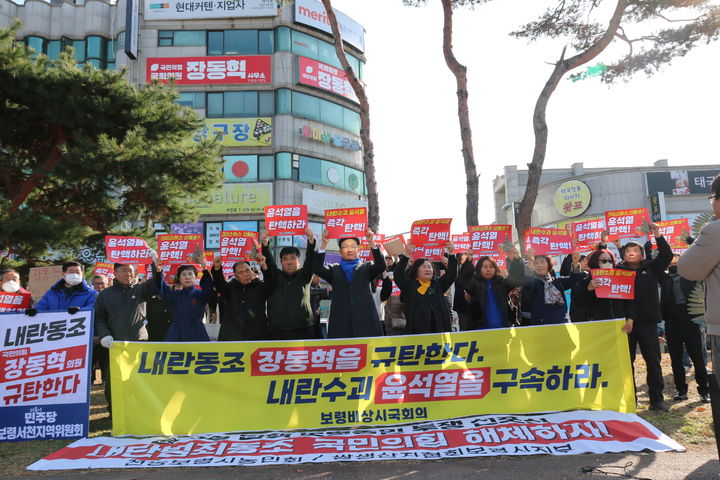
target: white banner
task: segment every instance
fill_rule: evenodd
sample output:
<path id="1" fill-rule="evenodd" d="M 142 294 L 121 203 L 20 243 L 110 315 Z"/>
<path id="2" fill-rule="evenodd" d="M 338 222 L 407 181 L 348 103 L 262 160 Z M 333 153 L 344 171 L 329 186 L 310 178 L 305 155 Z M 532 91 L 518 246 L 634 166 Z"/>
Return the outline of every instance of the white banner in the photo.
<path id="1" fill-rule="evenodd" d="M 0 419 L 0 441 L 17 441 L 54 438 L 80 438 L 88 435 L 90 349 L 93 320 L 93 309 L 84 309 L 73 315 L 63 312 L 43 312 L 31 317 L 24 314 L 0 314 Z"/>
<path id="2" fill-rule="evenodd" d="M 325 8 L 321 2 L 316 0 L 295 0 L 295 22 L 307 25 L 325 32 L 332 35 L 332 32 Z M 365 51 L 364 40 L 365 29 L 358 23 L 348 16 L 336 9 L 334 9 L 338 23 L 339 30 L 344 41 L 354 46 L 361 51 Z"/>
<path id="3" fill-rule="evenodd" d="M 145 0 L 144 17 L 145 21 L 162 20 L 184 20 L 218 18 L 253 17 L 278 16 L 278 9 L 276 0 Z"/>
<path id="4" fill-rule="evenodd" d="M 443 458 L 507 455 L 529 455 L 542 454 L 563 455 L 650 450 L 654 451 L 685 450 L 682 446 L 636 415 L 607 411 L 575 411 L 532 415 L 487 415 L 393 426 L 265 432 L 259 433 L 226 433 L 195 435 L 179 437 L 98 437 L 80 440 L 29 466 L 29 470 L 52 470 L 98 468 L 133 468 L 193 466 L 246 466 L 351 461 L 404 460 L 435 460 Z"/>

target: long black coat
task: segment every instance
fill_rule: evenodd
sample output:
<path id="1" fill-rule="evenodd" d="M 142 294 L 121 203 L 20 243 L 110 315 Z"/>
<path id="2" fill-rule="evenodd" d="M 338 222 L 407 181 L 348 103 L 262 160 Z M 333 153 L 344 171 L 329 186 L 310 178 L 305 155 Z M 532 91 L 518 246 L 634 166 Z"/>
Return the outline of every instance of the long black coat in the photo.
<path id="1" fill-rule="evenodd" d="M 587 288 L 593 277 L 587 275 L 577 286 L 577 294 L 580 302 L 587 306 L 588 320 L 602 320 L 620 318 L 627 318 L 631 316 L 630 311 L 631 300 L 607 298 L 598 298 L 595 291 L 589 291 Z"/>
<path id="2" fill-rule="evenodd" d="M 406 266 L 409 260 L 406 256 L 402 255 L 394 272 L 394 281 L 402 293 L 406 319 L 406 334 L 419 334 L 451 331 L 451 318 L 447 302 L 444 295 L 453 283 L 457 275 L 457 261 L 454 255 L 449 256 L 446 272 L 443 276 L 437 279 L 433 278 L 429 288 L 423 296 L 416 290 L 420 285 L 418 280 L 407 276 Z"/>
<path id="3" fill-rule="evenodd" d="M 517 286 L 510 281 L 496 274 L 492 279 L 488 280 L 475 276 L 472 262 L 467 262 L 461 267 L 456 284 L 457 290 L 470 294 L 471 298 L 469 305 L 471 316 L 471 322 L 467 327 L 468 330 L 484 329 L 487 323 L 486 311 L 487 305 L 487 281 L 492 282 L 493 291 L 495 294 L 497 304 L 499 307 L 504 326 L 509 327 L 513 325 L 514 319 L 508 301 L 508 295 L 511 290 Z"/>
<path id="4" fill-rule="evenodd" d="M 370 287 L 370 282 L 380 275 L 386 269 L 384 259 L 379 249 L 372 249 L 374 262 L 359 262 L 356 268 L 352 283 L 349 283 L 345 274 L 338 264 L 324 266 L 325 252 L 316 254 L 313 259 L 313 271 L 333 287 L 328 329 L 328 338 L 354 338 L 361 337 L 382 336 L 383 332 Z"/>
<path id="5" fill-rule="evenodd" d="M 221 269 L 216 271 L 213 267 L 211 271 L 216 290 L 222 295 L 228 310 L 228 315 L 221 324 L 218 341 L 265 340 L 270 338 L 269 331 L 269 324 L 266 312 L 266 301 L 275 288 L 275 278 L 272 269 L 264 271 L 264 282 L 254 278 L 248 285 L 244 286 L 234 278 L 228 283 L 224 277 Z"/>

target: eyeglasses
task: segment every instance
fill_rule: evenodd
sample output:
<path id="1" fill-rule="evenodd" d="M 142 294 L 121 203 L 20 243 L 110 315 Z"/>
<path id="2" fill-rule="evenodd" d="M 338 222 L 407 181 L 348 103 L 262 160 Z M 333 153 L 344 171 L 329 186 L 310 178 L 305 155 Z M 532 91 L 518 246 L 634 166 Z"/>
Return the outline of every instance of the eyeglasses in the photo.
<path id="1" fill-rule="evenodd" d="M 710 195 L 709 197 L 708 195 L 708 199 L 712 202 L 715 198 L 716 199 L 720 198 L 720 196 L 714 195 Z"/>

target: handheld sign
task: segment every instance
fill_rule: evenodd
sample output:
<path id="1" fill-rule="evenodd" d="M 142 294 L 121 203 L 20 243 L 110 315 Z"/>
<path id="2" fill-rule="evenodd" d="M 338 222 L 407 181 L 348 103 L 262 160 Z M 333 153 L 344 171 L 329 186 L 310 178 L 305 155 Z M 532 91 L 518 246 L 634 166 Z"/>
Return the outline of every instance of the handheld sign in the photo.
<path id="1" fill-rule="evenodd" d="M 471 244 L 471 249 L 475 255 L 488 255 L 496 253 L 501 249 L 506 250 L 512 247 L 512 227 L 509 225 L 477 225 L 469 227 L 470 240 Z"/>
<path id="2" fill-rule="evenodd" d="M 605 231 L 605 221 L 601 219 L 596 220 L 590 220 L 575 222 L 573 222 L 571 228 L 572 235 L 576 242 L 576 250 L 579 252 L 589 252 L 595 250 L 601 240 L 602 232 Z"/>
<path id="3" fill-rule="evenodd" d="M 255 243 L 257 240 L 257 232 L 247 231 L 221 231 L 220 236 L 220 255 L 223 261 L 234 262 L 244 260 L 251 260 L 255 258 L 252 254 L 255 247 Z"/>
<path id="4" fill-rule="evenodd" d="M 617 269 L 592 269 L 591 272 L 592 279 L 598 279 L 601 285 L 595 288 L 595 293 L 598 298 L 604 298 L 623 299 L 630 300 L 634 299 L 634 288 L 636 272 L 627 270 Z"/>
<path id="5" fill-rule="evenodd" d="M 96 262 L 94 269 L 94 275 L 102 275 L 106 276 L 109 280 L 114 278 L 114 263 L 106 262 Z"/>
<path id="6" fill-rule="evenodd" d="M 416 247 L 427 246 L 444 246 L 450 239 L 450 234 L 451 218 L 445 218 L 441 219 L 426 219 L 413 222 L 411 229 L 411 236 L 410 243 Z"/>
<path id="7" fill-rule="evenodd" d="M 202 251 L 203 241 L 203 235 L 197 234 L 166 234 L 162 235 L 158 235 L 158 254 L 163 264 L 188 264 L 188 256 L 193 255 L 198 251 Z"/>
<path id="8" fill-rule="evenodd" d="M 468 233 L 459 234 L 455 235 L 451 235 L 451 240 L 455 247 L 456 252 L 466 252 L 472 249 L 472 244 L 470 240 L 472 234 Z"/>
<path id="9" fill-rule="evenodd" d="M 31 293 L 24 293 L 16 292 L 18 293 L 0 292 L 0 312 L 15 312 L 22 311 L 29 308 L 31 300 Z"/>
<path id="10" fill-rule="evenodd" d="M 368 225 L 367 207 L 356 207 L 354 208 L 346 208 L 325 210 L 325 229 L 328 233 L 330 239 L 336 239 L 350 237 L 356 237 L 361 238 L 365 236 Z"/>
<path id="11" fill-rule="evenodd" d="M 530 227 L 525 234 L 525 246 L 526 250 L 532 248 L 536 254 L 543 255 L 560 255 L 573 253 L 572 239 L 569 232 L 563 229 L 541 228 Z"/>
<path id="12" fill-rule="evenodd" d="M 387 239 L 383 242 L 383 246 L 387 254 L 391 256 L 399 256 L 405 252 L 406 241 L 403 235 L 397 235 Z"/>
<path id="13" fill-rule="evenodd" d="M 149 253 L 148 246 L 145 240 L 137 237 L 115 236 L 105 236 L 106 259 L 111 263 L 134 264 L 150 264 L 152 260 Z"/>
<path id="14" fill-rule="evenodd" d="M 659 227 L 659 232 L 666 240 L 675 253 L 682 254 L 689 246 L 686 239 L 690 234 L 689 220 L 685 218 L 656 222 Z M 650 240 L 654 249 L 657 249 L 657 243 L 654 236 L 650 236 Z"/>
<path id="15" fill-rule="evenodd" d="M 289 205 L 285 206 L 265 206 L 265 216 L 266 230 L 270 236 L 303 235 L 308 225 L 307 205 Z"/>
<path id="16" fill-rule="evenodd" d="M 415 260 L 420 258 L 424 258 L 433 261 L 440 261 L 444 257 L 445 249 L 444 245 L 439 246 L 435 245 L 424 245 L 416 248 L 413 252 L 412 258 Z"/>
<path id="17" fill-rule="evenodd" d="M 607 230 L 609 233 L 609 240 L 612 241 L 619 239 L 636 237 L 643 235 L 637 231 L 648 222 L 650 219 L 647 208 L 639 208 L 637 209 L 630 209 L 605 212 L 605 222 Z"/>

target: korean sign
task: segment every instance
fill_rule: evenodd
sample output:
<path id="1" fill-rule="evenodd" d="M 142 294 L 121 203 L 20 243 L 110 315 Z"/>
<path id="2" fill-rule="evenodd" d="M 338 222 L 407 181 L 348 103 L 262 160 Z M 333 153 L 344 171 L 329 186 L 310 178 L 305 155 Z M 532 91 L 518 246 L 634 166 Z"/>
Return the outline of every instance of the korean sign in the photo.
<path id="1" fill-rule="evenodd" d="M 204 244 L 203 236 L 199 234 L 166 234 L 162 235 L 158 235 L 158 254 L 163 264 L 187 264 L 189 260 L 188 257 L 192 255 L 202 255 Z"/>
<path id="2" fill-rule="evenodd" d="M 689 220 L 685 218 L 656 222 L 659 227 L 659 232 L 666 240 L 675 253 L 683 253 L 689 246 L 686 239 L 690 236 Z M 654 236 L 651 236 L 650 239 L 654 249 L 657 249 L 657 243 Z"/>
<path id="3" fill-rule="evenodd" d="M 295 0 L 295 22 L 307 25 L 325 32 L 332 35 L 332 32 L 327 14 L 323 5 L 320 1 L 314 0 Z M 351 18 L 335 8 L 335 12 L 343 40 L 361 51 L 364 51 L 364 37 L 365 29 Z"/>
<path id="4" fill-rule="evenodd" d="M 470 226 L 469 228 L 471 247 L 474 253 L 478 255 L 488 255 L 492 253 L 496 253 L 502 249 L 508 248 L 512 242 L 512 227 L 509 225 L 484 225 Z"/>
<path id="5" fill-rule="evenodd" d="M 258 236 L 257 232 L 247 231 L 222 231 L 220 234 L 220 256 L 224 262 L 234 262 L 244 260 L 253 260 L 252 252 L 255 248 Z"/>
<path id="6" fill-rule="evenodd" d="M 304 124 L 297 128 L 297 134 L 301 137 L 328 144 L 338 148 L 342 148 L 354 152 L 361 150 L 360 140 L 356 137 L 352 137 L 326 129 L 326 127 L 314 127 L 310 125 Z"/>
<path id="7" fill-rule="evenodd" d="M 525 237 L 525 248 L 534 250 L 536 254 L 545 255 L 557 255 L 573 253 L 573 245 L 572 238 L 567 230 L 561 229 L 538 228 L 532 227 L 527 230 Z"/>
<path id="8" fill-rule="evenodd" d="M 575 180 L 571 180 L 560 185 L 556 191 L 554 200 L 556 209 L 560 214 L 566 217 L 577 217 L 586 211 L 590 204 L 591 198 L 591 194 L 590 190 L 585 183 Z"/>
<path id="9" fill-rule="evenodd" d="M 325 228 L 329 234 L 329 238 L 334 239 L 349 237 L 354 237 L 363 238 L 366 233 L 368 223 L 367 210 L 365 207 L 325 210 Z"/>
<path id="10" fill-rule="evenodd" d="M 111 263 L 136 264 L 148 264 L 152 262 L 146 241 L 144 239 L 136 237 L 110 236 L 105 236 L 106 259 Z"/>
<path id="11" fill-rule="evenodd" d="M 600 281 L 600 286 L 595 288 L 595 293 L 598 298 L 608 298 L 625 299 L 630 300 L 634 299 L 634 288 L 636 272 L 627 270 L 617 269 L 591 269 L 592 278 Z"/>
<path id="12" fill-rule="evenodd" d="M 218 141 L 224 146 L 233 147 L 272 146 L 272 118 L 268 117 L 261 118 L 220 118 L 202 119 L 203 125 L 192 138 L 195 143 L 210 138 L 218 137 Z"/>
<path id="13" fill-rule="evenodd" d="M 596 220 L 587 220 L 572 223 L 572 236 L 577 243 L 577 252 L 588 252 L 594 250 L 601 241 L 602 232 L 605 231 L 605 221 L 600 219 Z"/>
<path id="14" fill-rule="evenodd" d="M 303 235 L 308 225 L 307 205 L 287 205 L 285 206 L 269 206 L 265 207 L 265 215 L 266 229 L 270 236 L 297 235 Z"/>
<path id="15" fill-rule="evenodd" d="M 410 243 L 417 247 L 424 246 L 444 246 L 450 239 L 450 232 L 451 218 L 446 218 L 442 219 L 426 219 L 413 222 L 411 229 L 411 236 Z"/>
<path id="16" fill-rule="evenodd" d="M 309 58 L 298 56 L 298 79 L 299 83 L 321 89 L 349 99 L 357 103 L 360 103 L 354 91 L 343 70 Z"/>
<path id="17" fill-rule="evenodd" d="M 190 20 L 218 18 L 257 17 L 278 16 L 278 8 L 276 0 L 217 0 L 213 1 L 205 0 L 201 1 L 185 0 L 145 0 L 144 20 L 148 21 L 161 20 Z"/>
<path id="18" fill-rule="evenodd" d="M 629 209 L 605 212 L 605 224 L 609 234 L 609 241 L 624 238 L 630 238 L 643 235 L 637 230 L 649 221 L 648 209 L 644 208 Z"/>
<path id="19" fill-rule="evenodd" d="M 30 306 L 31 298 L 31 293 L 26 293 L 18 292 L 14 293 L 6 292 L 0 292 L 0 312 L 15 312 L 22 311 Z"/>
<path id="20" fill-rule="evenodd" d="M 266 84 L 272 82 L 271 55 L 258 55 L 256 56 L 228 56 L 147 58 L 146 79 L 147 84 L 156 79 L 164 83 L 173 78 L 176 84 L 181 85 L 236 84 Z"/>
<path id="21" fill-rule="evenodd" d="M 94 272 L 93 270 L 94 275 L 103 275 L 110 279 L 114 279 L 114 263 L 110 262 L 95 262 Z"/>
<path id="22" fill-rule="evenodd" d="M 32 318 L 22 314 L 2 314 L 0 333 L 3 342 L 0 346 L 0 441 L 19 441 L 36 439 L 84 438 L 88 433 L 89 405 L 89 384 L 88 380 L 93 313 L 91 308 L 71 315 L 66 312 L 40 313 Z"/>

